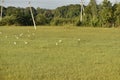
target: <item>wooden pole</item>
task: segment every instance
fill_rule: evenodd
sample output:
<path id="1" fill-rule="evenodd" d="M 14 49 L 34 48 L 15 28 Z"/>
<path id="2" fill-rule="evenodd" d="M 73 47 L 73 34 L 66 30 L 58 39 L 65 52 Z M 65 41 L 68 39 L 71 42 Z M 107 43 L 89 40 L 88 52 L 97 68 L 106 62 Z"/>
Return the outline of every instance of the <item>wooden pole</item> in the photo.
<path id="1" fill-rule="evenodd" d="M 2 20 L 3 12 L 3 4 L 4 0 L 1 0 L 1 11 L 0 20 Z"/>
<path id="2" fill-rule="evenodd" d="M 80 18 L 81 23 L 83 20 L 83 8 L 84 10 L 83 5 L 83 1 L 81 0 L 81 7 Z"/>
<path id="3" fill-rule="evenodd" d="M 31 5 L 29 0 L 29 2 L 30 10 L 33 22 L 35 30 L 36 30 L 36 25 L 35 21 L 32 10 Z"/>

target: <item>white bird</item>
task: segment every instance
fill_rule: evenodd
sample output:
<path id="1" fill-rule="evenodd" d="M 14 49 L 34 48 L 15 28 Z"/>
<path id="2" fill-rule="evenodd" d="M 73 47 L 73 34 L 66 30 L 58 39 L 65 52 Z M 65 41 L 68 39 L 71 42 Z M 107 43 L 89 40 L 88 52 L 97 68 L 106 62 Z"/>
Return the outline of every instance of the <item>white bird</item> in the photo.
<path id="1" fill-rule="evenodd" d="M 28 42 L 24 41 L 25 44 L 28 44 Z"/>
<path id="2" fill-rule="evenodd" d="M 18 43 L 14 42 L 14 46 L 15 45 Z"/>
<path id="3" fill-rule="evenodd" d="M 1 32 L 0 32 L 1 35 L 3 33 Z"/>
<path id="4" fill-rule="evenodd" d="M 19 37 L 16 37 L 16 39 L 19 39 Z"/>
<path id="5" fill-rule="evenodd" d="M 80 44 L 80 40 L 82 39 L 78 39 L 77 41 L 79 45 Z"/>
<path id="6" fill-rule="evenodd" d="M 15 34 L 16 39 L 18 39 L 20 38 L 16 35 Z"/>
<path id="7" fill-rule="evenodd" d="M 58 45 L 57 41 L 56 43 L 56 47 Z"/>
<path id="8" fill-rule="evenodd" d="M 22 32 L 19 36 L 21 37 L 23 34 Z"/>
<path id="9" fill-rule="evenodd" d="M 62 40 L 59 40 L 59 43 L 62 43 Z"/>
<path id="10" fill-rule="evenodd" d="M 80 39 L 77 40 L 80 41 Z"/>

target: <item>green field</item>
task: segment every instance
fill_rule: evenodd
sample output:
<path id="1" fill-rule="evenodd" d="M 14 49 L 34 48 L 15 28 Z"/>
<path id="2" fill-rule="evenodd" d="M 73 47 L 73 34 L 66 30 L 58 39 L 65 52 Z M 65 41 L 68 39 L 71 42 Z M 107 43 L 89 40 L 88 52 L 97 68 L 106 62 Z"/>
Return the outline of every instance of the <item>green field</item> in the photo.
<path id="1" fill-rule="evenodd" d="M 116 28 L 96 28 L 64 27 L 38 27 L 35 31 L 33 27 L 0 27 L 0 80 L 120 80 L 120 29 Z M 60 43 L 59 40 L 63 40 Z"/>

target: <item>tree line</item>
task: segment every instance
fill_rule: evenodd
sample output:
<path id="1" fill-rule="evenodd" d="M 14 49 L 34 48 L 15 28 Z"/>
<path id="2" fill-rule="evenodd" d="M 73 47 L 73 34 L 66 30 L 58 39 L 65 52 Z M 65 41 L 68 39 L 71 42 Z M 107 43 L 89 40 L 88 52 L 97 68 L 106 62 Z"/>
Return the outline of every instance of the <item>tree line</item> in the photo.
<path id="1" fill-rule="evenodd" d="M 79 4 L 73 5 L 72 4 L 67 6 L 58 7 L 58 8 L 52 10 L 48 9 L 43 9 L 39 7 L 35 9 L 36 8 L 32 7 L 33 14 L 37 25 L 56 25 L 54 26 L 61 25 L 62 26 L 66 25 L 83 26 L 103 27 L 119 27 L 120 25 L 120 3 L 117 3 L 113 4 L 109 1 L 107 0 L 103 0 L 103 2 L 99 4 L 97 4 L 96 0 L 90 0 L 90 1 L 88 5 L 84 5 L 83 21 L 81 23 L 80 19 L 80 15 L 81 7 Z M 10 6 L 8 7 L 3 7 L 3 17 L 1 21 L 0 19 L 0 26 L 10 25 L 23 26 L 29 26 L 33 25 L 33 24 L 29 7 L 23 8 Z"/>

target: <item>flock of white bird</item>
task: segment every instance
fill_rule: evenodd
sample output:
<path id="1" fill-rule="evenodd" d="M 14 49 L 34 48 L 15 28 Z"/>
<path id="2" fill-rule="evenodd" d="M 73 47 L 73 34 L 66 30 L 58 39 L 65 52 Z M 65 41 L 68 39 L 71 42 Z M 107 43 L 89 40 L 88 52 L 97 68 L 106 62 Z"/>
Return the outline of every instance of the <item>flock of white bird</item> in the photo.
<path id="1" fill-rule="evenodd" d="M 14 35 L 17 40 L 19 40 L 24 34 L 25 33 L 21 33 L 18 35 Z M 62 43 L 63 43 L 63 40 L 59 39 L 61 40 L 59 40 L 54 44 L 57 46 Z M 23 41 L 26 46 L 29 42 L 25 41 Z M 17 42 L 15 41 L 12 43 L 15 45 L 17 45 Z M 78 44 L 79 43 L 81 39 L 77 39 Z M 27 37 L 31 37 L 30 33 L 29 35 L 28 33 Z M 32 33 L 32 36 L 35 36 L 35 33 Z M 4 33 L 0 32 L 0 36 L 1 35 Z M 8 37 L 9 36 L 5 36 L 6 40 Z M 29 33 L 29 30 L 28 31 Z"/>
<path id="2" fill-rule="evenodd" d="M 18 40 L 25 34 L 21 33 L 18 35 L 14 35 L 14 38 Z M 13 41 L 13 44 L 16 45 L 17 45 L 17 41 Z M 28 43 L 27 41 L 23 41 L 26 46 Z M 5 39 L 8 39 L 8 36 L 6 34 Z M 4 32 L 0 32 L 0 35 L 4 34 L 2 33 Z M 32 33 L 33 37 L 35 34 L 36 33 Z M 31 35 L 26 35 L 29 37 L 31 37 Z M 2 40 L 2 39 L 1 38 L 1 40 Z"/>

